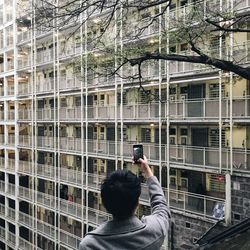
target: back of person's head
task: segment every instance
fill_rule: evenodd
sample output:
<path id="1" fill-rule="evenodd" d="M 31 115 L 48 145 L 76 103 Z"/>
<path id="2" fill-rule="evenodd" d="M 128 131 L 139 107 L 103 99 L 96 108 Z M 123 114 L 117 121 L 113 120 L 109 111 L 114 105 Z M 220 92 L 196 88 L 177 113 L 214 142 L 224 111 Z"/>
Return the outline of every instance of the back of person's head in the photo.
<path id="1" fill-rule="evenodd" d="M 141 187 L 139 178 L 134 174 L 130 171 L 124 170 L 118 170 L 111 173 L 103 182 L 101 188 L 101 193 L 102 201 L 107 211 L 112 214 L 114 218 L 119 219 L 125 219 L 132 216 L 137 206 L 139 197 L 141 193 Z"/>

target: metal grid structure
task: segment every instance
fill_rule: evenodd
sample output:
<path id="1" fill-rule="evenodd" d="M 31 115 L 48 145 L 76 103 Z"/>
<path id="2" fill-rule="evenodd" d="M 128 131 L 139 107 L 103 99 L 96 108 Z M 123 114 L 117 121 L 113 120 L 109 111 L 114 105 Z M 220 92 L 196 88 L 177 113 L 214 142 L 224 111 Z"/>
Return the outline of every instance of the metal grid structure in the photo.
<path id="1" fill-rule="evenodd" d="M 88 53 L 98 49 L 88 46 L 89 31 L 93 30 L 97 16 L 89 20 L 71 39 L 66 39 L 72 24 L 59 30 L 55 29 L 45 33 L 40 31 L 28 14 L 22 12 L 21 5 L 31 5 L 31 1 L 4 0 L 0 2 L 0 59 L 0 142 L 0 240 L 7 249 L 78 249 L 81 238 L 89 231 L 110 218 L 103 208 L 100 198 L 100 184 L 106 174 L 118 168 L 128 168 L 139 174 L 139 170 L 131 165 L 131 151 L 133 143 L 144 143 L 144 152 L 161 183 L 166 197 L 173 212 L 207 221 L 216 221 L 213 215 L 214 204 L 221 203 L 225 205 L 226 224 L 231 222 L 231 175 L 248 176 L 250 163 L 249 118 L 250 114 L 249 99 L 249 82 L 230 73 L 225 73 L 210 67 L 183 62 L 163 62 L 151 63 L 143 70 L 145 89 L 166 98 L 164 102 L 147 102 L 132 87 L 130 82 L 116 77 L 95 77 L 87 72 Z M 170 23 L 172 17 L 185 14 L 191 3 L 187 1 L 176 1 L 175 8 L 169 9 L 164 17 L 160 16 L 159 25 L 151 25 L 141 35 L 147 43 L 156 38 L 161 47 L 161 22 Z M 241 43 L 235 43 L 236 37 L 229 37 L 228 45 L 224 47 L 221 40 L 214 50 L 222 56 L 245 56 L 242 64 L 249 64 L 249 43 L 247 36 L 241 37 Z M 149 204 L 146 186 L 143 183 L 138 216 L 149 213 Z M 72 58 L 80 58 L 81 73 L 84 77 L 77 77 L 72 70 Z M 118 49 L 122 49 L 126 44 L 126 37 L 114 35 L 113 45 Z M 249 10 L 250 2 L 241 0 L 238 3 L 238 11 Z M 224 1 L 204 1 L 204 5 L 213 3 L 215 7 L 223 7 Z M 196 187 L 202 182 L 207 194 L 200 194 Z M 23 26 L 20 20 L 30 21 L 30 28 Z M 116 23 L 111 33 L 124 28 Z M 182 50 L 182 44 L 177 44 L 175 50 Z M 235 1 L 225 1 L 233 5 Z M 131 70 L 123 66 L 123 71 Z M 198 95 L 192 96 L 195 91 Z"/>

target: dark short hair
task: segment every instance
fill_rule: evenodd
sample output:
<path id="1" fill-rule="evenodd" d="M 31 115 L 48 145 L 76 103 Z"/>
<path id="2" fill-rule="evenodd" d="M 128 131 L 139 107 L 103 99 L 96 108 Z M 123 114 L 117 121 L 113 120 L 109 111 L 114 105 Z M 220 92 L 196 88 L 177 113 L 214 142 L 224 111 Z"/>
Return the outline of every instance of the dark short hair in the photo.
<path id="1" fill-rule="evenodd" d="M 138 203 L 138 200 L 141 193 L 141 184 L 139 178 L 134 174 L 130 171 L 126 170 L 118 170 L 111 173 L 103 182 L 101 186 L 101 195 L 102 201 L 107 211 L 112 214 L 114 218 L 121 219 L 125 219 L 133 215 L 135 209 Z"/>

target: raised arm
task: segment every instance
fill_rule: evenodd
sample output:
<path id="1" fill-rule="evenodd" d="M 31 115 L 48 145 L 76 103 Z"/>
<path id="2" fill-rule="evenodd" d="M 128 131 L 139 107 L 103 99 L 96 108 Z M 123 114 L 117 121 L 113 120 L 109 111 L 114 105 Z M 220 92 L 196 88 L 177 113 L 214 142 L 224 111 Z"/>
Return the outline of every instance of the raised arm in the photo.
<path id="1" fill-rule="evenodd" d="M 159 221 L 163 228 L 166 234 L 169 226 L 170 215 L 170 211 L 168 206 L 161 186 L 158 180 L 153 174 L 151 169 L 148 164 L 147 159 L 144 155 L 144 159 L 139 159 L 139 161 L 141 169 L 144 173 L 146 178 L 147 178 L 147 184 L 149 188 L 150 201 L 151 205 L 152 215 L 156 217 Z"/>

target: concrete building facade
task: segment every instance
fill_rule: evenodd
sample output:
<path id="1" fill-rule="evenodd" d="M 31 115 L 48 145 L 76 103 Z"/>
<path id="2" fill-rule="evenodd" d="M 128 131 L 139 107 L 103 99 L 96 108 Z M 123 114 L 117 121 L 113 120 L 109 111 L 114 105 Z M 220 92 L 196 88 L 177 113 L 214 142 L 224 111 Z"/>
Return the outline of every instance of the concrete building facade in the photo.
<path id="1" fill-rule="evenodd" d="M 162 249 L 184 249 L 192 246 L 192 241 L 198 238 L 210 227 L 220 219 L 220 214 L 216 214 L 216 208 L 224 211 L 225 225 L 238 222 L 250 215 L 250 82 L 230 72 L 223 72 L 212 67 L 184 62 L 149 62 L 143 68 L 143 82 L 146 92 L 138 92 L 138 82 L 134 82 L 114 76 L 100 76 L 88 71 L 88 52 L 97 57 L 101 56 L 98 48 L 89 46 L 89 40 L 101 31 L 99 25 L 104 17 L 96 15 L 91 18 L 72 35 L 68 36 L 76 23 L 70 23 L 64 27 L 52 29 L 46 32 L 36 27 L 35 10 L 30 13 L 22 10 L 32 9 L 32 1 L 2 0 L 0 6 L 0 249 L 78 249 L 79 243 L 84 235 L 111 217 L 105 210 L 100 200 L 100 183 L 107 174 L 116 169 L 129 169 L 141 176 L 139 169 L 131 164 L 132 144 L 142 143 L 152 169 L 160 181 L 172 212 L 173 219 L 169 236 Z M 237 33 L 218 38 L 209 37 L 216 53 L 242 59 L 239 63 L 247 67 L 250 60 L 249 52 L 250 48 L 249 33 Z M 186 44 L 181 42 L 162 45 L 161 24 L 153 23 L 142 32 L 140 41 L 148 46 L 157 46 L 169 51 L 187 54 L 189 50 Z M 185 16 L 189 8 L 195 6 L 195 1 L 185 0 L 174 0 L 165 15 L 159 17 L 161 22 L 170 23 L 173 18 Z M 109 28 L 107 40 L 119 50 L 127 45 L 127 25 L 119 23 Z M 214 8 L 231 7 L 241 14 L 250 10 L 249 0 L 230 1 L 214 0 L 203 0 L 204 10 L 209 6 Z M 137 213 L 139 217 L 150 213 L 149 203 L 146 185 L 142 183 L 142 193 Z M 160 96 L 161 102 L 147 99 L 151 95 Z M 125 65 L 122 70 L 129 73 L 135 69 Z M 123 35 L 117 36 L 119 29 L 124 30 Z"/>

